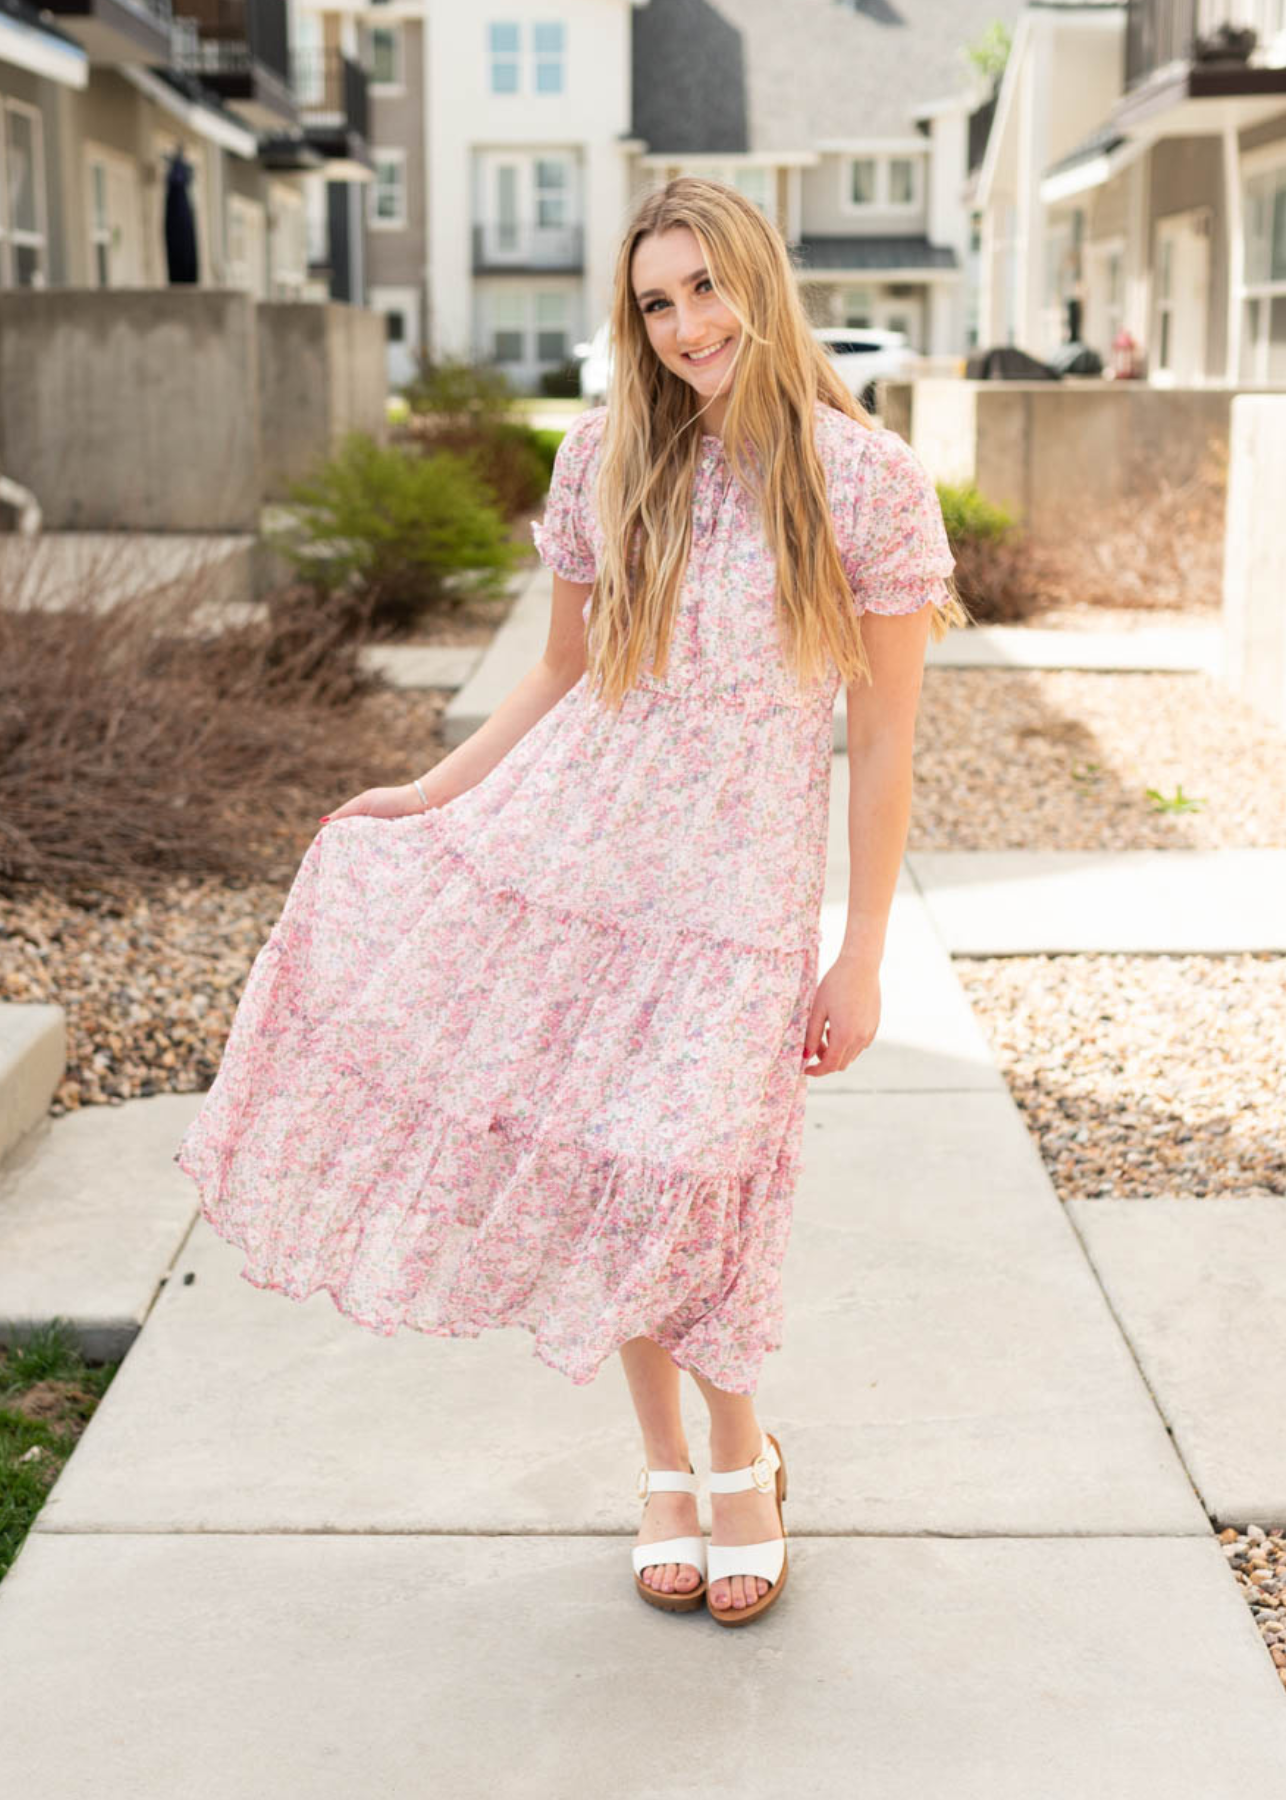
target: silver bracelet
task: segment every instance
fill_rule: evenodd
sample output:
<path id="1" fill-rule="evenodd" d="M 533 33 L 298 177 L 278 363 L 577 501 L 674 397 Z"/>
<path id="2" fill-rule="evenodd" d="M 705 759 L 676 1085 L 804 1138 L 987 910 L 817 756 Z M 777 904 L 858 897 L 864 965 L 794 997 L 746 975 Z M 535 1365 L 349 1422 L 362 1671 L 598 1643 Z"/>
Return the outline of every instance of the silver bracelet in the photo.
<path id="1" fill-rule="evenodd" d="M 424 810 L 431 810 L 431 804 L 421 784 L 420 778 L 412 778 L 414 787 L 415 787 L 423 804 Z"/>

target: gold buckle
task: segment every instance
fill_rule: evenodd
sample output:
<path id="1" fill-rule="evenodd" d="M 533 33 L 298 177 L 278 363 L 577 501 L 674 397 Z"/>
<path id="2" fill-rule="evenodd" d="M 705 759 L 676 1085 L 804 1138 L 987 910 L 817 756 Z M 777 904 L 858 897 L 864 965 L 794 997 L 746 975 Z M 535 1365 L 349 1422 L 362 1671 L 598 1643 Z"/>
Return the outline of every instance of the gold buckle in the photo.
<path id="1" fill-rule="evenodd" d="M 770 1492 L 773 1486 L 774 1471 L 770 1458 L 765 1452 L 761 1452 L 751 1463 L 750 1468 L 755 1485 L 761 1492 Z"/>
<path id="2" fill-rule="evenodd" d="M 636 1495 L 641 1500 L 645 1500 L 648 1496 L 648 1472 L 646 1464 L 640 1468 L 636 1484 Z"/>

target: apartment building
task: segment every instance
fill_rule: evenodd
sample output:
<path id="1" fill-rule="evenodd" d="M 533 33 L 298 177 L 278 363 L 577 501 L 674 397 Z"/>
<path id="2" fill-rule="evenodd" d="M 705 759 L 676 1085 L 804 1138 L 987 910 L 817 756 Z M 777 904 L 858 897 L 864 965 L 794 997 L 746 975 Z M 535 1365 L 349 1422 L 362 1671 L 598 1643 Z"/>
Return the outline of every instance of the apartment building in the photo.
<path id="1" fill-rule="evenodd" d="M 0 0 L 0 286 L 153 287 L 167 284 L 166 203 L 175 162 L 181 158 L 193 222 L 196 280 L 207 285 L 237 285 L 264 297 L 298 293 L 305 280 L 302 195 L 290 171 L 272 168 L 259 156 L 262 137 L 298 126 L 289 80 L 284 0 L 51 0 L 39 10 L 27 0 Z"/>
<path id="2" fill-rule="evenodd" d="M 588 335 L 607 306 L 613 254 L 628 195 L 631 27 L 638 0 L 489 0 L 485 7 L 461 6 L 454 0 L 425 0 L 428 31 L 426 94 L 428 187 L 428 262 L 433 343 L 439 352 L 493 360 L 521 387 L 534 388 L 542 372 L 567 360 L 574 342 Z"/>
<path id="3" fill-rule="evenodd" d="M 971 278 L 975 254 L 967 203 L 971 125 L 989 94 L 965 52 L 995 22 L 1016 19 L 1019 8 L 996 0 L 801 0 L 716 0 L 696 8 L 686 0 L 651 0 L 634 17 L 632 130 L 643 146 L 631 162 L 634 192 L 681 173 L 705 172 L 738 185 L 773 217 L 792 247 L 811 316 L 817 324 L 901 330 L 924 355 L 958 357 L 972 342 Z"/>
<path id="4" fill-rule="evenodd" d="M 976 194 L 983 223 L 982 319 L 989 341 L 1015 342 L 1041 356 L 1066 338 L 1071 320 L 1107 361 L 1122 329 L 1140 346 L 1142 369 L 1154 383 L 1286 386 L 1286 0 L 1135 0 L 1113 6 L 1046 0 L 1023 9 Z"/>
<path id="5" fill-rule="evenodd" d="M 411 379 L 419 354 L 428 341 L 429 299 L 428 277 L 427 50 L 428 38 L 423 0 L 373 0 L 359 15 L 362 63 L 367 73 L 373 179 L 365 191 L 364 234 L 366 261 L 366 303 L 385 317 L 389 383 L 393 389 Z"/>

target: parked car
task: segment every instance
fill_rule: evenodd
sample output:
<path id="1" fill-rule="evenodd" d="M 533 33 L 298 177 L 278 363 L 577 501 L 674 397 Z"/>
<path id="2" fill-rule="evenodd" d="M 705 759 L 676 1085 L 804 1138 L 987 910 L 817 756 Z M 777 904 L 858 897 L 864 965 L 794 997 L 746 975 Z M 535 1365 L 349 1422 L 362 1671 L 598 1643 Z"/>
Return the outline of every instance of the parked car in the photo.
<path id="1" fill-rule="evenodd" d="M 874 406 L 875 382 L 880 379 L 910 379 L 916 368 L 919 358 L 902 332 L 841 327 L 816 327 L 814 334 L 835 364 L 841 379 L 869 410 Z M 605 402 L 610 378 L 610 323 L 604 320 L 590 341 L 574 345 L 573 355 L 580 363 L 580 389 L 583 397 L 591 406 Z"/>
<path id="2" fill-rule="evenodd" d="M 605 403 L 610 377 L 610 321 L 604 320 L 589 342 L 578 343 L 573 348 L 573 357 L 580 362 L 580 389 L 582 397 L 592 406 Z"/>
<path id="3" fill-rule="evenodd" d="M 875 382 L 880 379 L 907 380 L 914 375 L 919 359 L 903 332 L 851 327 L 814 327 L 814 334 L 832 359 L 843 382 L 869 411 L 875 405 Z"/>

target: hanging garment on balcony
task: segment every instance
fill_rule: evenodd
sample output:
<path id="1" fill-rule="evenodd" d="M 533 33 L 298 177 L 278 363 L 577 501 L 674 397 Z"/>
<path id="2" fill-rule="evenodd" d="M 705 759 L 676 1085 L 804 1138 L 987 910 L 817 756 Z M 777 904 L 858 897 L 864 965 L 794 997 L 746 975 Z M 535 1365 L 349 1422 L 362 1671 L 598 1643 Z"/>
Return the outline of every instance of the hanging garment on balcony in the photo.
<path id="1" fill-rule="evenodd" d="M 191 196 L 191 183 L 194 171 L 181 149 L 176 149 L 167 168 L 164 223 L 168 278 L 170 284 L 197 283 L 199 279 L 197 238 Z"/>

